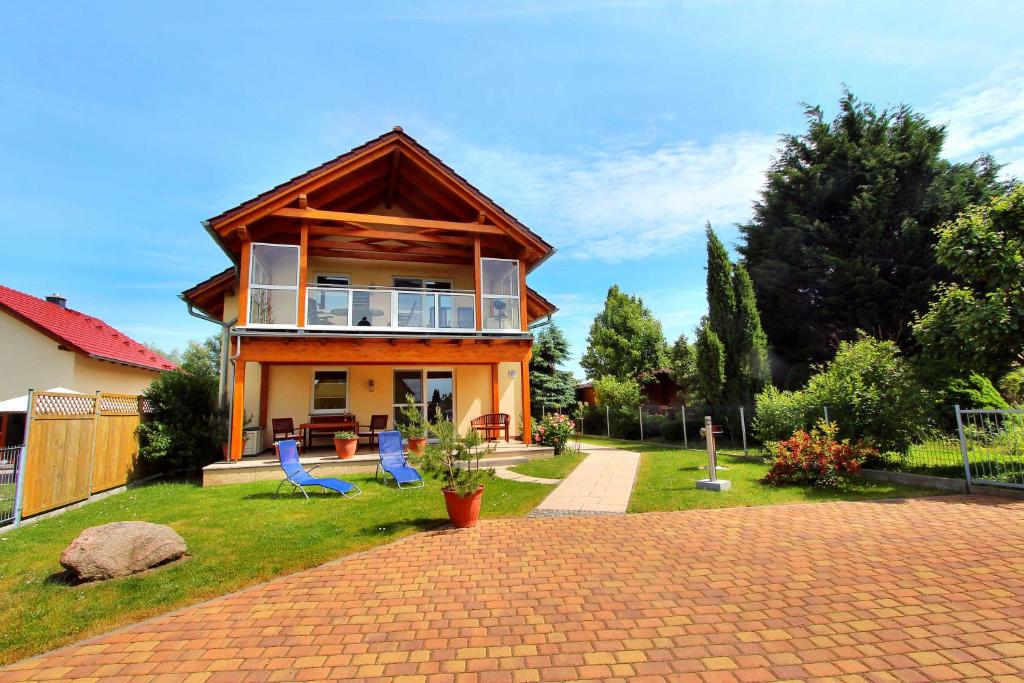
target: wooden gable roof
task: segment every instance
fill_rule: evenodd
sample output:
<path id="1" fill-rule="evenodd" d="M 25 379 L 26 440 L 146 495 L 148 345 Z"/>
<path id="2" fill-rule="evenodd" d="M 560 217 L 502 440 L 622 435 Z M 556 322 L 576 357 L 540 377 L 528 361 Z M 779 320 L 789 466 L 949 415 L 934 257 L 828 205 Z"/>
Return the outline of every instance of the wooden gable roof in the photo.
<path id="1" fill-rule="evenodd" d="M 458 263 L 471 251 L 474 236 L 480 235 L 484 249 L 492 255 L 523 259 L 530 270 L 553 253 L 554 248 L 398 127 L 204 222 L 230 253 L 237 254 L 243 239 L 285 241 L 293 240 L 301 221 L 310 226 L 316 240 L 312 248 L 361 252 L 407 253 L 408 258 Z"/>

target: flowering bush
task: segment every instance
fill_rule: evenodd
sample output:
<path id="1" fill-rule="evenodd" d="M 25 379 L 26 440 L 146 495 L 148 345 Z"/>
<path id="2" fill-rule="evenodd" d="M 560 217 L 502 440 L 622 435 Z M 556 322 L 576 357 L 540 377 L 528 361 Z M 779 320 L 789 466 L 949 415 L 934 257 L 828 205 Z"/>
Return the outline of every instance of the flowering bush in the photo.
<path id="1" fill-rule="evenodd" d="M 536 427 L 534 433 L 534 442 L 541 445 L 553 447 L 555 455 L 560 455 L 574 436 L 576 431 L 576 423 L 566 415 L 560 414 L 547 414 Z"/>
<path id="2" fill-rule="evenodd" d="M 821 420 L 809 433 L 801 429 L 796 430 L 790 438 L 775 444 L 775 462 L 760 482 L 773 485 L 796 484 L 808 484 L 820 486 L 832 486 L 838 484 L 842 477 L 857 473 L 866 458 L 878 455 L 877 449 L 859 442 L 853 445 L 847 440 L 840 441 L 835 438 L 838 429 L 835 423 L 828 424 Z"/>

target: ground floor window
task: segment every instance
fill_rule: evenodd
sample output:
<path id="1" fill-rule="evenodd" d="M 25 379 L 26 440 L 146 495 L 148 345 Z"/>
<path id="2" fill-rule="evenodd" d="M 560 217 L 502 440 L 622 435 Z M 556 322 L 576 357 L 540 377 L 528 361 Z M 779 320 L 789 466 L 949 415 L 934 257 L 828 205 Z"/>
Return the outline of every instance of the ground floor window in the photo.
<path id="1" fill-rule="evenodd" d="M 348 411 L 347 370 L 316 370 L 313 374 L 312 404 L 311 413 L 342 413 Z"/>
<path id="2" fill-rule="evenodd" d="M 415 405 L 426 418 L 433 420 L 439 408 L 445 418 L 454 421 L 454 373 L 450 370 L 414 369 L 394 370 L 394 403 L 393 408 L 395 425 L 405 422 L 400 410 L 408 405 Z M 408 398 L 412 397 L 411 404 Z"/>

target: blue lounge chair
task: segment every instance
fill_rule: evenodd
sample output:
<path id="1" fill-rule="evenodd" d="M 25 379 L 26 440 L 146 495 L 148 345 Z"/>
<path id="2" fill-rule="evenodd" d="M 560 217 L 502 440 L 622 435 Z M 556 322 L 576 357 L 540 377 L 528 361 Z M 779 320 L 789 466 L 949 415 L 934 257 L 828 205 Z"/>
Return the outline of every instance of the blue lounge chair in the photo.
<path id="1" fill-rule="evenodd" d="M 417 488 L 425 485 L 419 471 L 408 465 L 408 461 L 402 449 L 402 438 L 400 432 L 392 430 L 378 433 L 378 442 L 380 461 L 375 475 L 375 479 L 382 470 L 385 474 L 385 482 L 388 474 L 393 478 L 400 489 L 405 485 L 409 488 Z"/>
<path id="2" fill-rule="evenodd" d="M 336 491 L 346 497 L 353 497 L 361 494 L 361 490 L 352 483 L 334 478 L 314 478 L 302 465 L 299 460 L 296 441 L 292 439 L 284 439 L 275 444 L 281 466 L 285 473 L 285 479 L 281 481 L 275 495 L 279 494 L 281 487 L 286 483 L 292 486 L 291 494 L 297 488 L 308 498 L 304 486 L 319 486 L 325 489 Z"/>

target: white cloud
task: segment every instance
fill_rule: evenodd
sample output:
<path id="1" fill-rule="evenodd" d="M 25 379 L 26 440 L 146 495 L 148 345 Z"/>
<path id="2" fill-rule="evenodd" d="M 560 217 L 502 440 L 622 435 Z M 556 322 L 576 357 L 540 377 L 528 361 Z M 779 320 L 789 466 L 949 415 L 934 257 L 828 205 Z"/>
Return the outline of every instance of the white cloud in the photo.
<path id="1" fill-rule="evenodd" d="M 779 139 L 776 134 L 737 132 L 703 143 L 689 139 L 653 147 L 628 148 L 578 157 L 526 154 L 512 150 L 474 147 L 449 139 L 446 154 L 496 200 L 515 209 L 515 214 L 554 243 L 565 256 L 613 262 L 649 258 L 670 247 L 678 250 L 680 240 L 702 232 L 706 221 L 725 226 L 748 219 Z"/>
<path id="2" fill-rule="evenodd" d="M 1004 174 L 1024 177 L 1024 77 L 1019 63 L 999 69 L 985 79 L 967 88 L 948 94 L 931 110 L 930 119 L 947 125 L 947 139 L 944 151 L 949 158 L 956 160 L 968 160 L 984 153 L 991 153 L 997 161 L 1006 165 Z"/>

